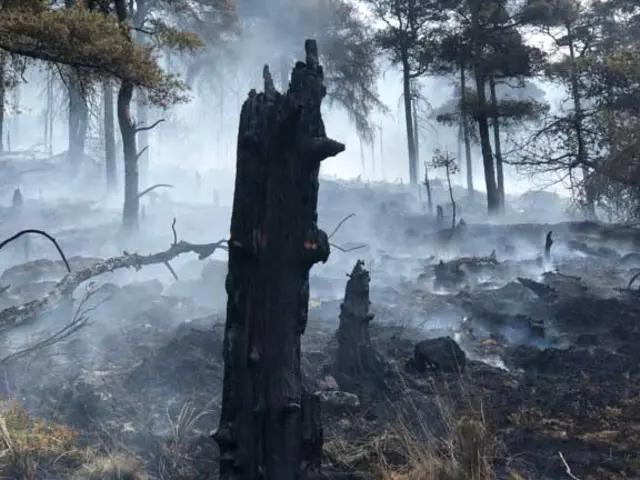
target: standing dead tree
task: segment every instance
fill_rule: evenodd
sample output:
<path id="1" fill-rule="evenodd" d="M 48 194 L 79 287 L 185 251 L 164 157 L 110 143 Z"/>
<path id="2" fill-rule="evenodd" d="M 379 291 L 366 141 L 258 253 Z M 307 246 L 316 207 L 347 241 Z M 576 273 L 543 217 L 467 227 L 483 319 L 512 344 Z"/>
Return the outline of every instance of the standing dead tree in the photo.
<path id="1" fill-rule="evenodd" d="M 369 325 L 375 316 L 370 311 L 370 274 L 364 267 L 364 262 L 358 260 L 353 269 L 346 286 L 344 300 L 341 306 L 340 321 L 337 333 L 338 347 L 335 369 L 335 377 L 341 388 L 348 391 L 354 389 L 360 380 L 367 379 L 381 380 L 384 369 L 384 365 L 371 343 Z"/>
<path id="2" fill-rule="evenodd" d="M 321 162 L 344 151 L 345 145 L 327 138 L 320 110 L 326 92 L 315 40 L 305 40 L 306 62 L 297 62 L 292 72 L 288 91 L 282 94 L 277 91 L 267 65 L 263 70 L 264 92 L 258 93 L 252 90 L 242 107 L 238 134 L 236 178 L 229 245 L 229 271 L 226 283 L 228 297 L 224 355 L 224 378 L 221 417 L 218 429 L 213 436 L 220 448 L 220 480 L 250 480 L 263 479 L 298 480 L 319 466 L 321 439 L 318 402 L 302 388 L 300 363 L 301 336 L 305 331 L 308 319 L 309 271 L 315 263 L 327 261 L 330 251 L 328 235 L 317 227 L 318 176 Z"/>

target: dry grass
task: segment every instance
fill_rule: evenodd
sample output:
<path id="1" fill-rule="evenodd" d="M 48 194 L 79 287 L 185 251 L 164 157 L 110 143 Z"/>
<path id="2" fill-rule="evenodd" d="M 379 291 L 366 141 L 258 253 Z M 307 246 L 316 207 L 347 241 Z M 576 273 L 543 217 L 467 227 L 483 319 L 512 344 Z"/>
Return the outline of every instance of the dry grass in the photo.
<path id="1" fill-rule="evenodd" d="M 35 479 L 40 471 L 68 470 L 70 465 L 81 463 L 86 453 L 76 447 L 78 438 L 78 434 L 66 426 L 31 418 L 25 409 L 16 401 L 0 401 L 0 474 L 6 478 L 21 478 L 25 480 Z"/>
<path id="2" fill-rule="evenodd" d="M 472 402 L 478 403 L 477 396 L 473 396 L 470 387 L 462 386 L 464 401 L 455 402 L 453 395 L 459 395 L 460 391 L 450 392 L 433 391 L 430 395 L 419 394 L 423 399 L 427 397 L 429 406 L 418 405 L 409 393 L 399 402 L 390 402 L 388 407 L 394 409 L 392 424 L 383 431 L 379 431 L 365 442 L 356 444 L 345 439 L 332 439 L 326 446 L 329 458 L 336 459 L 345 467 L 367 472 L 382 480 L 494 480 L 493 460 L 498 449 L 481 407 L 472 408 Z"/>
<path id="3" fill-rule="evenodd" d="M 27 411 L 18 401 L 0 401 L 0 478 L 19 478 L 23 480 L 35 480 L 45 475 L 76 480 L 148 480 L 143 462 L 131 455 L 116 454 L 105 456 L 90 448 L 79 446 L 79 434 L 67 426 L 31 417 Z"/>

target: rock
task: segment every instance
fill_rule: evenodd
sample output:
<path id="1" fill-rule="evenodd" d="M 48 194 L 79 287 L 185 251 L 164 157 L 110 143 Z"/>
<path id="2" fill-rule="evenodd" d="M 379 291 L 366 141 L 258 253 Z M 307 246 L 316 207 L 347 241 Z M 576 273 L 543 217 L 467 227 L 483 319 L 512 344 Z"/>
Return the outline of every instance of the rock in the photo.
<path id="1" fill-rule="evenodd" d="M 322 405 L 329 411 L 333 411 L 335 413 L 344 413 L 351 412 L 358 409 L 360 406 L 360 400 L 358 396 L 354 394 L 338 390 L 326 390 L 322 391 L 319 391 L 315 393 L 320 400 Z"/>
<path id="2" fill-rule="evenodd" d="M 466 355 L 456 342 L 449 336 L 424 340 L 415 345 L 414 351 L 414 358 L 415 366 L 419 371 L 424 372 L 428 368 L 436 370 L 442 373 L 461 373 L 465 369 L 467 360 Z"/>
<path id="3" fill-rule="evenodd" d="M 330 375 L 328 375 L 318 381 L 318 386 L 319 390 L 324 391 L 335 391 L 339 390 L 338 384 L 334 377 Z"/>

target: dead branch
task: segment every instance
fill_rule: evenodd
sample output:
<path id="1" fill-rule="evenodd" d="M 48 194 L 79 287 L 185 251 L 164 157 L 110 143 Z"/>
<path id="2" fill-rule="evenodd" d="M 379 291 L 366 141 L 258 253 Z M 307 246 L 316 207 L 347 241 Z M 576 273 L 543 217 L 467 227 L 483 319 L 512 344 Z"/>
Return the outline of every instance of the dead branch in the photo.
<path id="1" fill-rule="evenodd" d="M 351 213 L 342 219 L 328 236 L 329 240 L 330 239 L 334 236 L 343 224 L 348 220 L 353 217 L 355 217 L 355 213 Z"/>
<path id="2" fill-rule="evenodd" d="M 35 229 L 26 229 L 19 232 L 5 240 L 0 243 L 0 250 L 8 244 L 19 238 L 24 235 L 29 234 L 37 234 L 43 236 L 53 243 L 59 254 L 68 272 L 71 273 L 71 269 L 66 257 L 58 243 L 55 238 L 46 232 L 41 230 Z"/>
<path id="3" fill-rule="evenodd" d="M 170 184 L 156 184 L 151 186 L 139 193 L 138 194 L 138 198 L 142 198 L 145 195 L 158 188 L 174 188 L 174 186 Z"/>
<path id="4" fill-rule="evenodd" d="M 362 245 L 358 245 L 348 248 L 344 248 L 330 242 L 330 245 L 335 248 L 342 252 L 349 252 L 360 249 L 367 247 L 363 243 Z"/>
<path id="5" fill-rule="evenodd" d="M 89 288 L 81 300 L 70 322 L 53 334 L 43 339 L 21 348 L 19 350 L 0 359 L 0 367 L 9 363 L 31 355 L 38 351 L 43 350 L 70 338 L 70 337 L 81 329 L 88 325 L 88 314 L 107 300 L 104 299 L 95 305 L 91 307 L 86 306 L 88 302 L 99 289 Z"/>
<path id="6" fill-rule="evenodd" d="M 161 123 L 165 122 L 165 119 L 161 119 L 151 124 L 153 125 L 143 127 L 139 127 L 135 129 L 135 133 L 138 133 L 143 131 L 147 131 L 151 130 Z"/>
<path id="7" fill-rule="evenodd" d="M 200 260 L 207 258 L 219 249 L 226 249 L 227 240 L 221 240 L 215 243 L 203 244 L 194 244 L 183 241 L 177 242 L 164 251 L 147 255 L 140 255 L 136 253 L 123 252 L 122 256 L 114 257 L 100 261 L 87 268 L 74 272 L 70 272 L 62 278 L 50 292 L 40 299 L 33 300 L 22 305 L 10 307 L 0 311 L 0 330 L 20 325 L 32 320 L 37 313 L 55 308 L 65 299 L 70 297 L 78 286 L 84 282 L 101 274 L 114 271 L 119 269 L 132 268 L 139 270 L 144 266 L 156 264 L 165 264 L 177 256 L 187 253 L 196 253 Z"/>

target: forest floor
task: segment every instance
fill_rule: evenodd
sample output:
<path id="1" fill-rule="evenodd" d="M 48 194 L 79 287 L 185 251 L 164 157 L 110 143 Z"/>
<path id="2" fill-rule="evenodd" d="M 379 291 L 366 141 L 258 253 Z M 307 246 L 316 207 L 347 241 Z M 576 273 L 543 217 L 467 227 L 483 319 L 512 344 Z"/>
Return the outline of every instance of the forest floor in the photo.
<path id="1" fill-rule="evenodd" d="M 334 224 L 351 211 L 342 211 L 343 205 L 358 205 L 357 214 L 333 239 L 344 251 L 359 243 L 366 246 L 346 253 L 334 248 L 330 263 L 313 269 L 310 319 L 302 350 L 305 385 L 323 397 L 326 469 L 359 478 L 407 480 L 510 479 L 640 479 L 640 294 L 629 281 L 640 269 L 640 229 L 583 222 L 554 224 L 488 224 L 465 215 L 466 226 L 449 238 L 427 214 L 407 214 L 402 194 L 377 193 L 369 187 L 328 185 L 333 191 L 320 201 L 320 222 Z M 176 281 L 163 265 L 102 275 L 76 290 L 77 303 L 44 313 L 22 325 L 3 327 L 0 429 L 0 477 L 17 479 L 90 478 L 206 479 L 216 475 L 216 447 L 208 435 L 217 425 L 221 391 L 226 262 L 221 259 L 175 263 Z M 365 380 L 354 392 L 342 392 L 328 370 L 334 359 L 340 303 L 348 273 L 360 257 L 371 272 L 372 343 L 386 364 L 384 390 Z M 72 203 L 46 214 L 41 203 L 24 203 L 36 225 L 1 212 L 3 238 L 26 226 L 48 229 L 60 242 L 74 271 L 118 253 L 112 234 L 116 219 L 88 204 Z M 64 266 L 40 239 L 28 245 L 31 261 L 17 262 L 28 246 L 20 242 L 1 251 L 6 268 L 0 276 L 0 319 L 12 312 L 7 309 L 44 296 L 65 274 Z M 147 207 L 144 241 L 126 247 L 142 254 L 166 249 L 171 241 L 171 218 L 178 217 L 178 230 L 192 241 L 217 241 L 226 228 L 199 231 L 212 208 L 165 204 Z M 465 351 L 466 369 L 445 368 L 453 362 L 450 351 L 424 348 L 435 369 L 418 368 L 417 343 L 450 336 Z M 57 344 L 14 357 L 67 325 L 72 314 L 89 322 Z M 550 259 L 542 258 L 546 232 L 554 231 Z M 69 226 L 77 216 L 93 218 L 82 227 Z"/>

